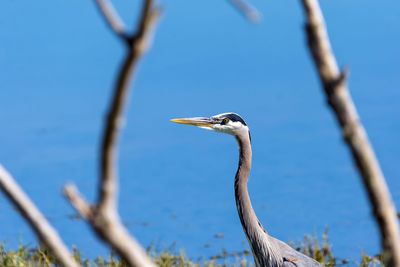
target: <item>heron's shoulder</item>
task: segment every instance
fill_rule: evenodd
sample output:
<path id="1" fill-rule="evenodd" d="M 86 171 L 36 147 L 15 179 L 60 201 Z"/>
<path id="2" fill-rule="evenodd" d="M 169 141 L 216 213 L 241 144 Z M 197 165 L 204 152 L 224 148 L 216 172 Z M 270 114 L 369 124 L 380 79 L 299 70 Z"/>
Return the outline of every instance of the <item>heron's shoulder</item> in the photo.
<path id="1" fill-rule="evenodd" d="M 275 238 L 271 237 L 271 238 L 275 244 L 279 249 L 285 261 L 284 262 L 284 267 L 323 267 L 323 265 L 318 262 L 310 257 L 309 257 L 293 248 L 284 242 Z"/>

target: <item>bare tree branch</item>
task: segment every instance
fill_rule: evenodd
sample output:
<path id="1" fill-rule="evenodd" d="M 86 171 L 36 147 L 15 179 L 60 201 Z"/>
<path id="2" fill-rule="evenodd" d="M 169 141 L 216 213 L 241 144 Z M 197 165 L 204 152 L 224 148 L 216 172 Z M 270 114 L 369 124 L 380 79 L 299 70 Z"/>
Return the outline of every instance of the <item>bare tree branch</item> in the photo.
<path id="1" fill-rule="evenodd" d="M 247 19 L 251 22 L 254 23 L 259 23 L 261 20 L 261 15 L 256 8 L 255 8 L 249 4 L 244 0 L 228 0 L 229 3 Z"/>
<path id="2" fill-rule="evenodd" d="M 158 9 L 153 9 L 153 0 L 146 0 L 143 6 L 138 30 L 136 34 L 129 38 L 130 42 L 129 50 L 121 69 L 116 83 L 114 96 L 108 114 L 103 137 L 101 159 L 101 173 L 102 183 L 100 184 L 101 190 L 99 202 L 99 209 L 116 210 L 117 178 L 115 167 L 115 156 L 118 131 L 123 120 L 123 116 L 122 112 L 126 101 L 130 81 L 133 69 L 139 58 L 145 51 L 147 38 L 155 21 L 158 16 Z"/>
<path id="3" fill-rule="evenodd" d="M 57 258 L 63 266 L 70 267 L 78 267 L 79 265 L 73 258 L 56 231 L 47 221 L 45 217 L 40 212 L 29 198 L 18 185 L 7 171 L 0 164 L 0 188 L 12 203 L 13 203 L 35 232 L 41 241 Z"/>
<path id="4" fill-rule="evenodd" d="M 159 15 L 159 9 L 153 8 L 153 0 L 145 0 L 143 6 L 137 30 L 134 35 L 130 35 L 124 32 L 123 24 L 109 2 L 104 0 L 95 0 L 111 28 L 120 38 L 128 44 L 128 51 L 120 70 L 114 90 L 114 94 L 106 119 L 101 150 L 101 182 L 99 185 L 98 203 L 93 206 L 89 205 L 80 195 L 76 187 L 69 185 L 64 188 L 64 193 L 78 212 L 87 220 L 102 239 L 113 247 L 122 258 L 131 266 L 155 266 L 143 249 L 136 240 L 129 235 L 120 221 L 117 210 L 118 178 L 116 167 L 116 157 L 119 132 L 123 119 L 123 112 L 134 70 L 139 59 L 143 54 L 147 47 L 148 36 Z"/>
<path id="5" fill-rule="evenodd" d="M 335 58 L 331 48 L 329 39 L 322 13 L 317 0 L 302 0 L 307 19 L 306 29 L 308 40 L 308 45 L 312 55 L 330 106 L 331 106 L 342 129 L 343 136 L 351 151 L 365 187 L 368 193 L 369 199 L 373 208 L 373 213 L 377 221 L 381 234 L 384 259 L 388 266 L 400 267 L 400 243 L 399 226 L 394 206 L 382 172 L 372 147 L 368 139 L 367 134 L 359 119 L 357 112 L 347 87 L 346 81 L 347 71 L 340 72 Z"/>

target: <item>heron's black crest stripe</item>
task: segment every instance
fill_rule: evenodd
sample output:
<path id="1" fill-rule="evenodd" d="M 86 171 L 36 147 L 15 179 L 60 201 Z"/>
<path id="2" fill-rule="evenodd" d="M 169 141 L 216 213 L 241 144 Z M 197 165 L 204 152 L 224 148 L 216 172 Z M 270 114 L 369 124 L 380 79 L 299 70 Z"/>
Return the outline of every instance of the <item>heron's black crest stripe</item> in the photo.
<path id="1" fill-rule="evenodd" d="M 230 120 L 234 122 L 238 121 L 242 123 L 243 125 L 247 126 L 244 120 L 238 115 L 233 113 L 229 113 L 229 114 L 224 115 L 224 117 L 229 119 Z"/>

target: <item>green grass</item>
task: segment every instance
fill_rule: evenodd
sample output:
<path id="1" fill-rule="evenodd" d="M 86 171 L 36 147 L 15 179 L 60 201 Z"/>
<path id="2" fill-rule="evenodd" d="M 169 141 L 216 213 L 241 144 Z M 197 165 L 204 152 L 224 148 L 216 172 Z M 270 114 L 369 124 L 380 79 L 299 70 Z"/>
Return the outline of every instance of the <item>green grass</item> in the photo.
<path id="1" fill-rule="evenodd" d="M 155 263 L 161 267 L 237 267 L 254 266 L 252 256 L 249 251 L 244 251 L 236 253 L 230 253 L 224 250 L 220 253 L 209 258 L 205 258 L 196 260 L 188 258 L 184 252 L 176 252 L 174 248 L 158 250 L 152 246 L 148 248 L 148 253 Z M 326 231 L 323 235 L 321 241 L 314 236 L 305 236 L 304 240 L 298 243 L 289 244 L 299 251 L 315 259 L 326 266 L 355 266 L 366 267 L 383 266 L 379 260 L 379 255 L 374 257 L 367 255 L 362 251 L 359 259 L 345 259 L 339 258 L 333 255 Z M 61 266 L 50 252 L 43 247 L 29 248 L 29 246 L 21 246 L 16 250 L 6 250 L 4 243 L 0 245 L 0 267 L 39 267 Z M 78 249 L 73 248 L 73 253 L 76 260 L 80 262 L 83 267 L 124 267 L 128 266 L 112 251 L 109 256 L 103 257 L 100 256 L 95 259 L 85 259 L 81 254 Z"/>

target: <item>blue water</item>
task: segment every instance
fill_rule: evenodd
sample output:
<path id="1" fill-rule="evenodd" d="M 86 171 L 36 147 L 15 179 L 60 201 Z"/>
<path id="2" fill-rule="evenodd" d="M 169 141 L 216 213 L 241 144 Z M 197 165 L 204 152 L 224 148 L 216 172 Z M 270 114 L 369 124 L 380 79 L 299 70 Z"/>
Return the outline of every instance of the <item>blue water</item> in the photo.
<path id="1" fill-rule="evenodd" d="M 253 167 L 249 183 L 249 192 L 258 217 L 270 234 L 285 241 L 300 241 L 304 234 L 320 234 L 329 226 L 329 236 L 336 256 L 357 260 L 363 250 L 371 254 L 379 253 L 379 237 L 363 187 L 323 95 L 305 44 L 301 9 L 297 2 L 277 1 L 251 1 L 264 15 L 261 25 L 251 25 L 244 20 L 224 1 L 203 1 L 163 1 L 164 14 L 159 24 L 152 48 L 143 60 L 136 77 L 121 143 L 119 160 L 120 184 L 119 206 L 121 217 L 133 235 L 146 247 L 153 243 L 161 247 L 174 244 L 177 250 L 184 249 L 191 258 L 207 257 L 218 253 L 223 249 L 238 251 L 248 247 L 236 211 L 233 192 L 233 180 L 237 165 L 237 145 L 233 137 L 171 123 L 170 118 L 192 116 L 207 116 L 230 111 L 240 113 L 251 129 L 253 149 Z M 74 212 L 60 192 L 66 182 L 74 182 L 89 200 L 96 199 L 98 149 L 103 120 L 115 76 L 124 51 L 120 42 L 109 32 L 91 1 L 20 1 L 2 0 L 0 4 L 0 125 L 0 161 L 11 173 L 56 228 L 69 246 L 75 244 L 88 258 L 107 253 L 107 248 L 99 243 L 84 222 L 68 219 Z M 400 4 L 396 1 L 322 1 L 334 49 L 340 64 L 350 67 L 349 86 L 385 174 L 396 206 L 400 207 L 400 140 L 399 76 L 400 72 L 399 34 Z M 35 240 L 30 230 L 4 197 L 0 196 L 0 239 L 15 248 L 20 242 L 34 244 Z M 118 1 L 117 5 L 129 27 L 133 25 L 138 6 L 130 1 Z M 216 238 L 215 234 L 223 234 L 224 238 Z"/>

